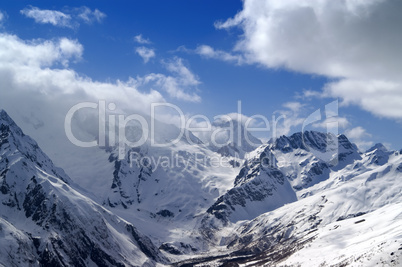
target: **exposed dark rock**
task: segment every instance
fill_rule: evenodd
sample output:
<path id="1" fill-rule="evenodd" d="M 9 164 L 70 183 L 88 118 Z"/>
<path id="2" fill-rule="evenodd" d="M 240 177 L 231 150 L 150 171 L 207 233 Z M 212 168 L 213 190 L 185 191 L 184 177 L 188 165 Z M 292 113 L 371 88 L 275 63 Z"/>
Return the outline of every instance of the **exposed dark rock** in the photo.
<path id="1" fill-rule="evenodd" d="M 166 209 L 162 210 L 161 210 L 156 213 L 156 214 L 161 216 L 164 217 L 174 217 L 174 213 Z"/>

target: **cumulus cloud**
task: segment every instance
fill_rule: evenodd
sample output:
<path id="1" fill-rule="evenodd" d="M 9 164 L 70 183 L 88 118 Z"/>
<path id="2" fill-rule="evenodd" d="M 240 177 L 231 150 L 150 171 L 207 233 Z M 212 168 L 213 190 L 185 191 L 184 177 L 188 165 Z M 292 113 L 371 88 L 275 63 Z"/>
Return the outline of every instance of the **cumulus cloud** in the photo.
<path id="1" fill-rule="evenodd" d="M 45 41 L 35 40 L 28 42 L 23 41 L 14 35 L 0 34 L 0 42 L 3 52 L 1 55 L 1 61 L 0 63 L 4 69 L 6 66 L 15 68 L 24 67 L 40 68 L 52 66 L 57 63 L 61 63 L 66 67 L 71 60 L 78 60 L 82 57 L 83 49 L 82 45 L 78 41 L 65 38 L 60 38 L 59 40 L 51 41 Z"/>
<path id="2" fill-rule="evenodd" d="M 146 63 L 152 58 L 156 56 L 154 49 L 148 48 L 143 46 L 141 47 L 137 47 L 135 50 L 138 55 L 141 56 L 144 62 L 145 63 Z"/>
<path id="3" fill-rule="evenodd" d="M 52 10 L 42 10 L 36 7 L 31 6 L 20 11 L 21 13 L 22 14 L 29 18 L 30 18 L 34 19 L 36 23 L 47 24 L 51 24 L 55 26 L 62 27 L 72 27 L 71 18 L 72 20 L 71 16 L 60 11 Z"/>
<path id="4" fill-rule="evenodd" d="M 0 45 L 2 49 L 0 56 L 0 88 L 1 94 L 0 107 L 4 109 L 19 123 L 26 126 L 26 122 L 30 121 L 33 127 L 30 132 L 28 127 L 23 128 L 36 139 L 45 150 L 58 159 L 54 144 L 49 136 L 53 136 L 54 142 L 59 143 L 65 135 L 64 130 L 64 119 L 69 109 L 78 103 L 87 102 L 97 103 L 102 100 L 108 103 L 115 103 L 116 111 L 125 114 L 139 113 L 144 114 L 150 114 L 150 104 L 157 102 L 165 102 L 164 98 L 157 90 L 140 91 L 136 86 L 133 77 L 126 81 L 104 82 L 95 81 L 88 77 L 82 76 L 67 66 L 78 59 L 82 57 L 83 50 L 82 46 L 78 41 L 65 38 L 55 39 L 51 41 L 42 40 L 26 41 L 21 39 L 14 35 L 0 34 Z M 86 135 L 96 139 L 97 127 L 97 120 L 93 119 L 89 123 L 83 124 Z M 86 113 L 82 120 L 87 122 L 90 113 Z M 40 132 L 42 128 L 46 128 L 46 131 Z"/>
<path id="5" fill-rule="evenodd" d="M 402 81 L 392 80 L 381 80 L 363 79 L 359 80 L 353 79 L 344 79 L 338 82 L 334 82 L 327 84 L 324 88 L 325 95 L 341 97 L 344 100 L 343 105 L 351 104 L 355 104 L 372 113 L 379 116 L 397 119 L 402 119 Z"/>
<path id="6" fill-rule="evenodd" d="M 239 27 L 243 32 L 234 48 L 234 52 L 242 54 L 248 63 L 254 63 L 270 68 L 284 68 L 304 73 L 318 74 L 338 79 L 325 87 L 325 94 L 335 97 L 341 97 L 345 104 L 355 104 L 377 115 L 392 118 L 402 118 L 402 106 L 394 103 L 402 102 L 402 77 L 399 71 L 402 67 L 402 55 L 399 50 L 402 45 L 402 37 L 400 33 L 402 1 L 370 0 L 365 1 L 347 0 L 343 1 L 317 0 L 306 1 L 292 0 L 287 1 L 275 0 L 245 0 L 243 8 L 236 16 L 225 21 L 216 23 L 217 29 L 228 29 L 232 27 Z"/>
<path id="7" fill-rule="evenodd" d="M 166 91 L 170 97 L 182 100 L 196 102 L 201 100 L 200 96 L 192 92 L 200 83 L 199 78 L 186 67 L 181 58 L 176 58 L 162 62 L 171 75 L 167 75 L 159 73 L 153 73 L 140 77 L 130 78 L 126 81 L 106 82 L 95 81 L 88 77 L 80 75 L 71 68 L 67 68 L 71 62 L 79 61 L 82 57 L 84 48 L 78 41 L 65 38 L 54 40 L 37 40 L 25 41 L 14 35 L 6 34 L 0 34 L 0 45 L 4 53 L 0 53 L 0 71 L 2 91 L 17 92 L 22 95 L 29 92 L 47 97 L 55 97 L 71 104 L 88 100 L 105 100 L 116 103 L 122 109 L 146 112 L 149 108 L 151 103 L 166 101 L 159 91 Z M 8 106 L 7 102 L 3 96 L 1 104 Z M 69 102 L 64 96 L 69 96 Z M 140 91 L 142 88 L 148 92 Z M 133 101 L 137 105 L 132 105 Z"/>
<path id="8" fill-rule="evenodd" d="M 134 41 L 140 44 L 151 44 L 151 41 L 148 39 L 143 38 L 141 33 L 140 35 L 139 33 L 139 35 L 134 36 Z"/>
<path id="9" fill-rule="evenodd" d="M 78 60 L 82 57 L 83 47 L 78 41 L 65 38 L 51 41 L 24 41 L 14 35 L 4 34 L 0 34 L 0 43 L 3 51 L 0 55 L 0 71 L 2 78 L 2 88 L 7 88 L 11 91 L 22 93 L 23 92 L 31 92 L 43 94 L 44 97 L 49 96 L 59 97 L 65 100 L 66 95 L 71 96 L 71 103 L 84 100 L 106 99 L 130 106 L 133 100 L 142 108 L 149 106 L 152 101 L 163 101 L 163 97 L 157 92 L 143 93 L 137 90 L 130 79 L 126 82 L 118 81 L 114 83 L 105 83 L 94 81 L 88 77 L 82 76 L 77 73 L 72 69 L 66 68 L 70 62 Z M 58 64 L 61 64 L 61 68 L 57 68 Z M 73 98 L 75 94 L 78 98 Z"/>

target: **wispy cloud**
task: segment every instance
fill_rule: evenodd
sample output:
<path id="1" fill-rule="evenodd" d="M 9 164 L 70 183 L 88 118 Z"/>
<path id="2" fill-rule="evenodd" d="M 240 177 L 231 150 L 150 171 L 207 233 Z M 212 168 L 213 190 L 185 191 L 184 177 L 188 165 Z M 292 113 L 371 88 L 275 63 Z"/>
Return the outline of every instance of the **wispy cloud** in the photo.
<path id="1" fill-rule="evenodd" d="M 142 34 L 140 34 L 135 36 L 134 37 L 134 41 L 140 44 L 151 44 L 152 42 L 148 39 L 143 38 Z"/>
<path id="2" fill-rule="evenodd" d="M 155 86 L 168 93 L 171 98 L 192 102 L 201 102 L 201 97 L 195 92 L 199 90 L 197 86 L 201 83 L 199 79 L 195 74 L 191 72 L 189 68 L 185 66 L 182 58 L 175 57 L 174 59 L 161 62 L 165 67 L 171 74 L 171 75 L 160 74 L 154 73 L 149 74 L 143 77 L 136 77 L 135 82 L 136 86 L 141 87 L 149 87 L 154 88 Z"/>
<path id="3" fill-rule="evenodd" d="M 304 131 L 311 129 L 317 129 L 321 131 L 335 133 L 333 134 L 338 134 L 341 129 L 345 129 L 351 126 L 351 124 L 347 118 L 338 116 L 338 110 L 332 110 L 328 107 L 331 103 L 327 104 L 325 110 L 325 117 L 317 116 L 319 117 L 312 117 L 319 109 L 312 112 L 312 106 L 295 101 L 287 102 L 282 105 L 283 109 L 276 111 L 274 121 L 273 132 L 277 137 L 281 135 L 288 135 L 292 132 Z M 315 118 L 312 121 L 308 118 Z"/>
<path id="4" fill-rule="evenodd" d="M 284 107 L 290 110 L 295 113 L 301 112 L 299 111 L 302 109 L 304 105 L 302 103 L 298 102 L 287 102 L 283 104 L 283 108 Z"/>
<path id="5" fill-rule="evenodd" d="M 217 50 L 210 46 L 206 45 L 200 45 L 195 49 L 195 53 L 207 58 L 215 59 L 224 61 L 229 62 L 233 62 L 236 64 L 240 64 L 238 65 L 245 63 L 245 60 L 243 56 L 239 54 L 232 54 L 221 50 Z"/>
<path id="6" fill-rule="evenodd" d="M 77 17 L 81 19 L 85 22 L 89 24 L 91 24 L 94 22 L 96 22 L 101 23 L 106 16 L 106 14 L 96 9 L 93 11 L 89 8 L 84 6 L 84 7 L 77 9 Z"/>
<path id="7" fill-rule="evenodd" d="M 306 99 L 308 100 L 314 98 L 322 98 L 326 97 L 325 93 L 324 93 L 321 91 L 317 91 L 309 89 L 305 89 L 301 92 L 303 93 L 296 93 L 295 97 L 299 99 Z"/>
<path id="8" fill-rule="evenodd" d="M 329 127 L 329 130 L 334 129 L 344 129 L 350 126 L 350 123 L 347 118 L 343 117 L 330 117 L 321 122 L 315 123 L 312 125 L 314 128 L 323 129 L 328 129 Z"/>
<path id="9" fill-rule="evenodd" d="M 3 26 L 4 21 L 7 19 L 7 13 L 5 12 L 0 10 L 0 27 Z"/>
<path id="10" fill-rule="evenodd" d="M 154 49 L 148 48 L 143 46 L 141 47 L 137 47 L 135 50 L 138 55 L 141 56 L 144 62 L 145 63 L 146 63 L 152 58 L 156 56 Z"/>
<path id="11" fill-rule="evenodd" d="M 279 110 L 274 113 L 272 124 L 272 137 L 274 138 L 278 137 L 282 135 L 289 135 L 293 131 L 304 123 L 305 119 L 303 116 L 303 110 L 304 105 L 298 102 L 287 102 L 282 105 L 283 109 Z"/>
<path id="12" fill-rule="evenodd" d="M 19 12 L 27 17 L 34 19 L 36 23 L 45 24 L 50 24 L 54 26 L 60 27 L 75 28 L 80 25 L 79 20 L 83 21 L 88 24 L 92 24 L 94 22 L 100 23 L 107 15 L 97 9 L 93 11 L 87 7 L 76 8 L 64 11 L 64 12 L 56 10 L 41 9 L 37 7 L 30 6 L 26 8 L 21 10 Z"/>
<path id="13" fill-rule="evenodd" d="M 31 6 L 20 11 L 21 13 L 22 14 L 29 18 L 30 18 L 34 19 L 36 23 L 47 24 L 51 24 L 55 26 L 62 27 L 72 27 L 71 16 L 60 11 L 52 10 L 42 10 L 36 7 Z"/>

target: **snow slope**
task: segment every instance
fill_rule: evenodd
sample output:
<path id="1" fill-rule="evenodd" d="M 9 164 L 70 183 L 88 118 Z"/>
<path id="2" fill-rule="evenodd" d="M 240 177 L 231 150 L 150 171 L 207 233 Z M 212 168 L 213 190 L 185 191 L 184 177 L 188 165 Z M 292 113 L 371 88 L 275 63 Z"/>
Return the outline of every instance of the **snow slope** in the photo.
<path id="1" fill-rule="evenodd" d="M 345 265 L 349 264 L 359 266 L 402 266 L 402 207 L 401 203 L 387 205 L 372 212 L 361 216 L 331 223 L 310 234 L 314 240 L 279 264 L 279 266 L 316 266 Z"/>

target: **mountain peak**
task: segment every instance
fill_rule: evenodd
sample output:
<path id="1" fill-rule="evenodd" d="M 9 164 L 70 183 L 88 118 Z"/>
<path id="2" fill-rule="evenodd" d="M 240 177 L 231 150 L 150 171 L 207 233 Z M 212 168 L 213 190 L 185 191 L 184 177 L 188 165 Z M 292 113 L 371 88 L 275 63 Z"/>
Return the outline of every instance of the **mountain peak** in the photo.
<path id="1" fill-rule="evenodd" d="M 0 109 L 0 123 L 3 124 L 11 125 L 15 125 L 15 123 L 12 119 L 7 113 L 4 109 Z"/>
<path id="2" fill-rule="evenodd" d="M 380 150 L 385 152 L 389 150 L 381 143 L 378 143 L 376 144 L 372 147 L 367 150 L 366 149 L 366 153 L 367 153 L 371 152 L 375 150 Z"/>
<path id="3" fill-rule="evenodd" d="M 332 140 L 336 138 L 334 134 L 328 133 L 324 133 L 316 131 L 305 131 L 303 132 L 298 132 L 288 136 L 283 135 L 278 138 L 273 140 L 271 139 L 269 143 L 271 143 L 274 149 L 278 149 L 284 152 L 289 152 L 294 149 L 303 149 L 307 150 L 312 149 L 320 151 L 323 151 L 327 148 L 328 140 Z"/>
<path id="4" fill-rule="evenodd" d="M 1 138 L 5 143 L 5 139 L 10 139 L 10 138 L 14 139 L 25 138 L 25 134 L 23 132 L 17 125 L 14 121 L 7 113 L 5 110 L 1 109 L 0 112 L 0 130 Z M 36 142 L 32 140 L 32 142 L 36 144 Z"/>
<path id="5" fill-rule="evenodd" d="M 34 169 L 39 168 L 50 174 L 54 175 L 66 183 L 71 184 L 70 178 L 60 168 L 56 167 L 50 159 L 40 148 L 36 141 L 27 135 L 24 134 L 22 130 L 7 113 L 6 111 L 0 109 L 0 153 L 4 159 L 13 158 L 20 158 L 16 161 L 12 161 L 15 163 L 21 161 L 25 167 L 29 165 Z M 29 164 L 26 162 L 32 162 Z"/>

